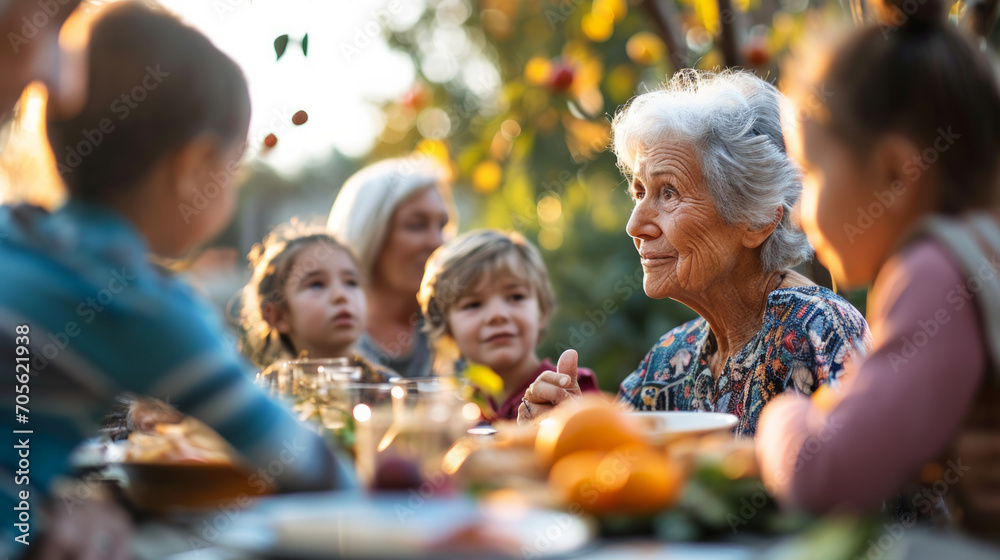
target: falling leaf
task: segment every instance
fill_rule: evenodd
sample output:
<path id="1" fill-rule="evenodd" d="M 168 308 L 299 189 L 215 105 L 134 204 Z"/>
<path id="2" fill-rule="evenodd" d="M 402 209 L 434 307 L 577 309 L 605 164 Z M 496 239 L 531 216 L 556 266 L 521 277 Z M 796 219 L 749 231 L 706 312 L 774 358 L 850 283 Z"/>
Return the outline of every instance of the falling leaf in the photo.
<path id="1" fill-rule="evenodd" d="M 304 56 L 308 56 L 308 52 L 309 38 L 308 34 L 305 34 L 302 39 L 301 42 L 301 46 L 303 53 Z"/>
<path id="2" fill-rule="evenodd" d="M 289 36 L 286 34 L 278 37 L 274 40 L 274 47 L 277 59 L 278 61 L 283 56 L 287 48 L 289 40 Z"/>

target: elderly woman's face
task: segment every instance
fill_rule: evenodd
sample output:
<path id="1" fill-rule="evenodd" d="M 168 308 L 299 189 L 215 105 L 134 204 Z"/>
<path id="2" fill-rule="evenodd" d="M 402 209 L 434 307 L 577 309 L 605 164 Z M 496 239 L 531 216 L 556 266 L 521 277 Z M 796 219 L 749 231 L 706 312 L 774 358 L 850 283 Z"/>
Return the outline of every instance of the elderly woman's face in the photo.
<path id="1" fill-rule="evenodd" d="M 640 151 L 632 167 L 634 175 L 630 187 L 635 206 L 626 228 L 640 254 L 644 275 L 644 292 L 652 298 L 682 298 L 686 294 L 699 294 L 718 281 L 730 281 L 728 275 L 746 249 L 742 244 L 741 232 L 723 221 L 718 214 L 702 175 L 698 160 L 691 145 L 682 143 L 663 142 L 653 147 Z"/>

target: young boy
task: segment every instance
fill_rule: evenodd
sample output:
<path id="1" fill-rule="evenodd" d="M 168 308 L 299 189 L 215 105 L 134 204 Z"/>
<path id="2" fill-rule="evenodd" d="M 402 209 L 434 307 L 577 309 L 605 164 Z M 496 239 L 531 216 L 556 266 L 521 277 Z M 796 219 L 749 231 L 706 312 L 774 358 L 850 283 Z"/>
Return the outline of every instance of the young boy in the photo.
<path id="1" fill-rule="evenodd" d="M 475 230 L 462 235 L 447 243 L 434 252 L 428 261 L 418 298 L 425 315 L 432 342 L 437 346 L 446 341 L 453 342 L 463 359 L 489 367 L 504 380 L 504 395 L 500 403 L 493 403 L 498 419 L 516 419 L 526 390 L 540 374 L 555 369 L 550 360 L 537 358 L 536 347 L 544 336 L 555 302 L 545 265 L 538 250 L 517 233 L 507 234 L 493 230 Z M 599 391 L 593 371 L 579 367 L 578 378 L 582 392 Z"/>

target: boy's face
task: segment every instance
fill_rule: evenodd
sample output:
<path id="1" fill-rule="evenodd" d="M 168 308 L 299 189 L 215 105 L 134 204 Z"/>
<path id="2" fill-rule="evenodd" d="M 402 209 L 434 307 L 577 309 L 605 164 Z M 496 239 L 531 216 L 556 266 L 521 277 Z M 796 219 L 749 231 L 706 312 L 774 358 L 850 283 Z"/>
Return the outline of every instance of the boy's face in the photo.
<path id="1" fill-rule="evenodd" d="M 502 376 L 519 374 L 524 366 L 538 360 L 535 353 L 543 320 L 536 296 L 528 282 L 509 273 L 503 273 L 491 278 L 485 278 L 464 293 L 449 309 L 446 317 L 450 331 L 463 357 L 470 361 L 488 366 Z"/>
<path id="2" fill-rule="evenodd" d="M 360 274 L 353 260 L 343 249 L 324 243 L 314 243 L 301 250 L 294 260 L 285 284 L 284 294 L 286 299 L 284 309 L 273 326 L 290 338 L 297 352 L 307 351 L 310 358 L 327 358 L 347 356 L 365 329 L 366 304 L 365 295 L 360 283 Z"/>

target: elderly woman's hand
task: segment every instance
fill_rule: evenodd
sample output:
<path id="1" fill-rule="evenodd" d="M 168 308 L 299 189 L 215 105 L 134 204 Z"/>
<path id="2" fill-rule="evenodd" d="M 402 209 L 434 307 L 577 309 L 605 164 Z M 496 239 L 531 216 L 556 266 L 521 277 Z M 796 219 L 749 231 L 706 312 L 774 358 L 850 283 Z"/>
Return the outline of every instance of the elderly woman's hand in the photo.
<path id="1" fill-rule="evenodd" d="M 552 408 L 568 399 L 578 397 L 582 394 L 577 378 L 578 356 L 576 350 L 567 350 L 560 356 L 557 366 L 557 371 L 546 371 L 539 375 L 525 393 L 524 399 L 518 410 L 518 423 L 523 424 L 533 421 L 549 412 Z"/>

